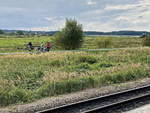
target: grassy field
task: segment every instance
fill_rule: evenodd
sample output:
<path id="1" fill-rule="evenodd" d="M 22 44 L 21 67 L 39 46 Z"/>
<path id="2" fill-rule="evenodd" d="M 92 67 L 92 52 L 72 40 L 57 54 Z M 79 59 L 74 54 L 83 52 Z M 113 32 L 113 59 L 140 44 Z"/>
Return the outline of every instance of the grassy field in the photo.
<path id="1" fill-rule="evenodd" d="M 2 38 L 1 36 L 0 41 L 0 52 L 12 52 L 25 51 L 23 50 L 19 50 L 16 48 L 25 48 L 25 44 L 28 44 L 26 43 L 31 42 L 35 44 L 39 44 L 39 46 L 41 42 L 45 42 L 50 41 L 51 37 L 43 36 L 39 36 L 41 37 L 27 37 L 21 38 L 17 37 L 19 38 L 15 37 L 7 38 L 8 37 Z"/>
<path id="2" fill-rule="evenodd" d="M 84 42 L 82 47 L 80 48 L 83 49 L 90 49 L 107 48 L 116 48 L 133 47 L 138 47 L 142 46 L 142 39 L 137 37 L 105 37 L 99 36 L 101 37 L 84 37 Z M 0 41 L 0 51 L 1 53 L 6 52 L 15 52 L 26 51 L 24 50 L 19 50 L 16 48 L 25 48 L 25 44 L 29 43 L 27 42 L 33 42 L 31 43 L 40 45 L 41 42 L 44 42 L 51 41 L 52 37 L 53 36 L 42 36 L 38 37 L 34 36 L 36 37 L 21 37 L 23 38 L 15 37 L 10 37 L 12 38 L 8 37 L 2 38 L 1 36 Z M 97 42 L 100 42 L 104 40 L 108 40 L 111 41 L 111 42 L 108 47 L 98 47 Z"/>
<path id="3" fill-rule="evenodd" d="M 130 49 L 122 50 L 89 52 L 54 52 L 39 54 L 14 55 L 0 55 L 0 106 L 7 106 L 11 104 L 24 103 L 29 102 L 45 97 L 57 96 L 57 95 L 74 92 L 82 90 L 89 88 L 94 88 L 112 84 L 120 83 L 128 81 L 137 80 L 137 79 L 150 77 L 150 48 L 144 47 L 145 48 Z"/>
<path id="4" fill-rule="evenodd" d="M 82 48 L 87 49 L 98 49 L 97 42 L 105 40 L 109 40 L 111 42 L 108 46 L 108 48 L 118 48 L 133 47 L 141 47 L 142 45 L 142 39 L 138 37 L 107 37 L 102 36 L 98 37 L 85 37 L 85 40 L 83 44 Z"/>

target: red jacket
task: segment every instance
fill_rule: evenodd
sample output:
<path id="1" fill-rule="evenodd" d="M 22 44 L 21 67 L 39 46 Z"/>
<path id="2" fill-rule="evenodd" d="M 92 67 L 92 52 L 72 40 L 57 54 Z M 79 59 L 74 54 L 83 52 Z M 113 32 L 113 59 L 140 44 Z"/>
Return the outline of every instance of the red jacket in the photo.
<path id="1" fill-rule="evenodd" d="M 47 48 L 51 48 L 51 46 L 52 46 L 50 42 L 47 42 L 46 47 Z"/>

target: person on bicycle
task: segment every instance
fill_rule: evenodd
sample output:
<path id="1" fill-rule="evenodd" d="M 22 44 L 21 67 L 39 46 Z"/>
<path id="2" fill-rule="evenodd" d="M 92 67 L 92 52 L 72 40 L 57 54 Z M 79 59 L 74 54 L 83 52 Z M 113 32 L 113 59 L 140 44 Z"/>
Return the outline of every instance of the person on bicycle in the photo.
<path id="1" fill-rule="evenodd" d="M 46 51 L 49 51 L 50 50 L 52 46 L 50 42 L 47 42 L 46 45 Z"/>
<path id="2" fill-rule="evenodd" d="M 27 46 L 30 52 L 33 48 L 32 43 L 32 42 L 29 42 L 27 45 Z"/>
<path id="3" fill-rule="evenodd" d="M 40 46 L 40 49 L 38 49 L 42 52 L 44 52 L 44 47 L 45 49 L 44 45 L 45 45 L 43 41 Z"/>

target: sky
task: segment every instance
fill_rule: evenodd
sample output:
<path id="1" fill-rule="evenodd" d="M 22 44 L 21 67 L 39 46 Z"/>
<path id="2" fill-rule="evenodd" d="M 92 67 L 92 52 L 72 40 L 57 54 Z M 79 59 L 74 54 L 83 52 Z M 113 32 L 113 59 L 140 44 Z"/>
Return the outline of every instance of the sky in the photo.
<path id="1" fill-rule="evenodd" d="M 64 27 L 66 18 L 76 19 L 79 23 L 83 25 L 84 32 L 85 31 L 112 31 L 123 30 L 150 31 L 150 0 L 0 0 L 0 29 L 17 29 L 24 30 L 45 31 L 49 31 L 60 30 Z"/>

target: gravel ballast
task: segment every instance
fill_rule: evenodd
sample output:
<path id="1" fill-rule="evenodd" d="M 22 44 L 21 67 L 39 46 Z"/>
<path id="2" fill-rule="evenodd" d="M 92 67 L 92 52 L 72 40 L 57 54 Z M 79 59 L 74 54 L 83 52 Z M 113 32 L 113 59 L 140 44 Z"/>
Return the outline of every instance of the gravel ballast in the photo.
<path id="1" fill-rule="evenodd" d="M 34 113 L 34 112 L 42 110 L 51 108 L 56 107 L 63 105 L 68 104 L 79 101 L 100 96 L 109 94 L 114 93 L 120 91 L 126 90 L 131 88 L 140 87 L 145 85 L 149 85 L 150 83 L 150 78 L 146 78 L 146 79 L 139 80 L 125 83 L 117 84 L 109 86 L 105 86 L 100 88 L 89 89 L 82 91 L 74 93 L 63 95 L 62 95 L 55 97 L 41 99 L 36 101 L 32 103 L 20 105 L 10 106 L 6 108 L 2 108 L 0 109 L 0 113 Z"/>

